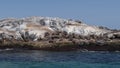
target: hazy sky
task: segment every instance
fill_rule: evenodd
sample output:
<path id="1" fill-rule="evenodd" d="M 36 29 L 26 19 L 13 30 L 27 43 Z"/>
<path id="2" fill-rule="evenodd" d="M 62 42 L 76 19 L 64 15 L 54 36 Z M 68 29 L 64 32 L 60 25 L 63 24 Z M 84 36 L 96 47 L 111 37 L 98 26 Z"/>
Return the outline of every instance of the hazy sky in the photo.
<path id="1" fill-rule="evenodd" d="M 0 0 L 0 18 L 5 18 L 12 17 L 19 18 L 31 16 L 44 16 L 57 17 L 69 19 L 71 18 L 72 19 L 79 19 L 83 21 L 88 24 L 93 25 L 102 25 L 107 27 L 120 29 L 120 0 Z"/>

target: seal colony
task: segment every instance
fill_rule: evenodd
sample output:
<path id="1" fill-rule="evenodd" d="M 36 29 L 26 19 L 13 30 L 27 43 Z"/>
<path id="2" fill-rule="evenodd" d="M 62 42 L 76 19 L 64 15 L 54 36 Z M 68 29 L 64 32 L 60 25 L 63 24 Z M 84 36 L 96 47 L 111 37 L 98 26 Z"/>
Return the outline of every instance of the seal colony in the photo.
<path id="1" fill-rule="evenodd" d="M 74 20 L 70 19 L 69 20 L 65 19 L 48 17 L 37 17 L 33 16 L 35 17 L 30 17 L 19 19 L 12 18 L 2 19 L 0 21 L 0 49 L 11 48 L 13 48 L 18 49 L 16 48 L 25 49 L 30 49 L 35 50 L 33 49 L 42 50 L 58 50 L 56 51 L 62 50 L 60 51 L 69 50 L 79 50 L 96 51 L 120 51 L 120 30 L 116 30 L 105 28 L 107 27 L 91 26 L 86 24 L 78 20 Z"/>

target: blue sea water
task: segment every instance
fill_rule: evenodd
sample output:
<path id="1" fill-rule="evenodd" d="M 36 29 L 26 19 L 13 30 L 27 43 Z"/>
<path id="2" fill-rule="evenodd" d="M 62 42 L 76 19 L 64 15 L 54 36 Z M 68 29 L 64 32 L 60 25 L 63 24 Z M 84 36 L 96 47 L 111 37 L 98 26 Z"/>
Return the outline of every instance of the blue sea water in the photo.
<path id="1" fill-rule="evenodd" d="M 47 51 L 31 50 L 7 50 L 3 51 L 4 50 L 0 51 L 0 68 L 120 68 L 120 52 L 89 52 L 73 51 L 59 52 Z"/>

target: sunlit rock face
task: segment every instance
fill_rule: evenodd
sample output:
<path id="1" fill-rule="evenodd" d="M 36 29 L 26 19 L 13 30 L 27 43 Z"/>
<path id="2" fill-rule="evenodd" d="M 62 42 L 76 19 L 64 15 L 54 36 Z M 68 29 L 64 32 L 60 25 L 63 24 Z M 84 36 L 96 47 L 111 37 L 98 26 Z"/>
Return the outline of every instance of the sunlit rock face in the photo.
<path id="1" fill-rule="evenodd" d="M 23 40 L 23 38 L 28 38 L 32 40 L 32 41 L 36 41 L 40 38 L 44 38 L 46 32 L 53 33 L 57 31 L 64 31 L 68 33 L 69 34 L 73 33 L 85 36 L 90 35 L 103 35 L 103 34 L 111 32 L 111 30 L 106 29 L 102 29 L 96 26 L 91 26 L 84 23 L 80 21 L 70 20 L 63 19 L 59 18 L 43 17 L 26 17 L 28 18 L 16 19 L 12 18 L 4 19 L 0 20 L 0 39 L 6 38 L 9 39 L 13 39 L 13 38 L 17 40 Z"/>

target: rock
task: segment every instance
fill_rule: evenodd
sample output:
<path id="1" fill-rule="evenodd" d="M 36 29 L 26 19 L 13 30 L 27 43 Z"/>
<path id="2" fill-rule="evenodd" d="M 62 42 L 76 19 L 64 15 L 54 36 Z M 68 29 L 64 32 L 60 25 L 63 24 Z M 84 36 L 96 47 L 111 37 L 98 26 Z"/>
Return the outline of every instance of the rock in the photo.
<path id="1" fill-rule="evenodd" d="M 117 48 L 120 48 L 119 45 L 120 41 L 120 32 L 119 30 L 115 30 L 109 29 L 105 27 L 101 27 L 93 26 L 88 25 L 80 21 L 76 20 L 68 20 L 59 18 L 43 17 L 26 17 L 28 18 L 17 19 L 11 18 L 13 19 L 6 19 L 0 20 L 0 48 L 8 48 L 6 47 L 15 48 L 25 48 L 32 49 L 55 50 L 71 50 L 84 49 L 89 51 L 90 50 L 110 50 L 120 50 Z M 114 45 L 115 43 L 115 47 Z M 111 48 L 112 47 L 114 48 Z"/>

